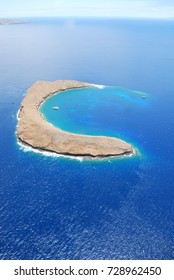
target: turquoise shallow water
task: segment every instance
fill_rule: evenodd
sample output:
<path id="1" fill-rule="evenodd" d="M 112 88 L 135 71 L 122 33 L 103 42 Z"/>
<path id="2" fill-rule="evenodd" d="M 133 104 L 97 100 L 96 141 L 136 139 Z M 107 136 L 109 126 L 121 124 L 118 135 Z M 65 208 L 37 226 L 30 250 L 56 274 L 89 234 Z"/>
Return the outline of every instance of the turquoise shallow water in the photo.
<path id="1" fill-rule="evenodd" d="M 81 134 L 116 137 L 128 141 L 137 148 L 141 146 L 141 141 L 138 145 L 139 140 L 138 136 L 141 132 L 141 125 L 149 119 L 149 115 L 152 105 L 152 98 L 143 92 L 138 92 L 133 90 L 115 87 L 105 86 L 94 87 L 74 89 L 63 91 L 54 95 L 43 102 L 39 110 L 45 119 L 54 126 L 66 131 Z M 58 107 L 58 110 L 55 110 L 54 107 Z"/>
<path id="2" fill-rule="evenodd" d="M 174 141 L 174 81 L 173 77 L 174 61 L 174 21 L 144 20 L 73 19 L 73 28 L 67 19 L 40 19 L 31 19 L 31 24 L 4 26 L 0 26 L 1 43 L 0 52 L 0 112 L 1 116 L 0 129 L 0 156 L 1 160 L 0 179 L 0 259 L 174 259 Z M 28 88 L 38 80 L 54 81 L 58 79 L 78 80 L 96 84 L 110 85 L 104 89 L 92 89 L 65 92 L 53 97 L 53 101 L 46 113 L 55 114 L 50 122 L 56 121 L 57 125 L 66 130 L 81 133 L 121 137 L 136 146 L 140 152 L 140 156 L 113 160 L 88 160 L 82 161 L 59 157 L 49 157 L 21 149 L 17 142 L 15 133 L 17 122 L 16 116 L 23 98 Z M 141 94 L 134 93 L 128 89 L 144 92 L 147 98 L 140 98 Z M 61 106 L 59 111 L 52 110 L 51 106 Z M 52 102 L 52 97 L 45 104 Z"/>

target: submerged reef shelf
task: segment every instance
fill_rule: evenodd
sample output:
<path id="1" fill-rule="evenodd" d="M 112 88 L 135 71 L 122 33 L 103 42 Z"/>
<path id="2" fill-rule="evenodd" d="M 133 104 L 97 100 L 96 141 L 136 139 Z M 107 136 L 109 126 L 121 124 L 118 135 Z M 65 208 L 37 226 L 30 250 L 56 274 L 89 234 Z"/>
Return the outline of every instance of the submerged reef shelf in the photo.
<path id="1" fill-rule="evenodd" d="M 18 116 L 17 135 L 18 139 L 34 148 L 46 151 L 54 152 L 58 154 L 77 156 L 98 157 L 98 158 L 129 155 L 134 154 L 134 149 L 130 144 L 118 138 L 102 136 L 94 136 L 78 134 L 67 132 L 53 126 L 45 120 L 43 116 L 40 114 L 39 109 L 44 100 L 56 93 L 57 94 L 65 90 L 86 87 L 92 87 L 95 85 L 71 80 L 59 80 L 54 82 L 40 81 L 37 82 L 32 85 L 27 92 L 21 104 Z"/>

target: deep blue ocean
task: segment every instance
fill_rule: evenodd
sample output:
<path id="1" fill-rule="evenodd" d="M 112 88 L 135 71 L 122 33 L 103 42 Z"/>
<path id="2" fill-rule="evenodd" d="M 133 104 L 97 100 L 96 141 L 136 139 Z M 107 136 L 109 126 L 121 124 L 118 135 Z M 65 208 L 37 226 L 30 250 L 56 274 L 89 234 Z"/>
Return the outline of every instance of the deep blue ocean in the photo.
<path id="1" fill-rule="evenodd" d="M 42 19 L 31 19 L 29 24 L 0 26 L 0 112 L 1 116 L 0 129 L 0 157 L 1 161 L 0 180 L 0 259 L 174 259 L 174 110 L 174 21 L 170 20 L 83 19 L 68 19 L 44 18 Z M 37 80 L 55 81 L 59 79 L 72 79 L 107 86 L 103 89 L 99 88 L 81 89 L 55 95 L 50 106 L 50 112 L 47 116 L 49 121 L 54 123 L 56 117 L 50 118 L 52 114 L 57 114 L 57 125 L 65 130 L 81 133 L 119 137 L 131 143 L 137 150 L 136 156 L 119 159 L 91 160 L 79 160 L 71 158 L 47 156 L 23 149 L 18 145 L 15 133 L 17 122 L 16 116 L 27 89 Z M 59 106 L 60 110 L 51 110 L 52 106 Z"/>

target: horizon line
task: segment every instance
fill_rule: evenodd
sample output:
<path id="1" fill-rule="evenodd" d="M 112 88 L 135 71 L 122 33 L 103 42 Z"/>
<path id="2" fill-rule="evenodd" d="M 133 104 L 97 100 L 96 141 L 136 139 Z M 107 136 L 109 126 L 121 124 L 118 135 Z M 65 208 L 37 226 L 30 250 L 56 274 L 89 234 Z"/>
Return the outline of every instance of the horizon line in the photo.
<path id="1" fill-rule="evenodd" d="M 87 18 L 108 19 L 150 19 L 157 20 L 164 19 L 162 20 L 174 19 L 174 17 L 153 17 L 143 16 L 145 17 L 139 16 L 131 16 L 127 17 L 123 16 L 90 16 L 79 16 L 81 15 L 73 16 L 69 15 L 65 16 L 57 15 L 41 15 L 23 16 L 11 16 L 13 17 L 5 16 L 1 16 L 0 14 L 0 19 L 14 19 L 23 18 L 21 19 L 28 18 L 75 18 L 73 19 L 78 18 L 83 19 Z"/>

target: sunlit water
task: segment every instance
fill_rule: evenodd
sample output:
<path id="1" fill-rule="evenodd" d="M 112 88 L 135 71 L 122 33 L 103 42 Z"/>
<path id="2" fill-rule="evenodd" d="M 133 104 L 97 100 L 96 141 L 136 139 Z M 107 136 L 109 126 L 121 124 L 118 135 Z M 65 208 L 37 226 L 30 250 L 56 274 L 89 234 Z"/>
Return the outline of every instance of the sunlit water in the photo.
<path id="1" fill-rule="evenodd" d="M 130 136 L 141 129 L 141 123 L 139 120 L 142 114 L 149 118 L 150 100 L 147 99 L 147 95 L 143 93 L 116 87 L 110 87 L 93 87 L 67 90 L 54 95 L 46 100 L 40 107 L 40 111 L 44 118 L 54 126 L 70 132 L 83 134 L 96 135 L 105 135 L 119 137 L 126 137 L 126 133 Z"/>
<path id="2" fill-rule="evenodd" d="M 174 116 L 173 112 L 174 96 L 174 81 L 173 77 L 174 57 L 174 21 L 100 20 L 37 19 L 30 24 L 7 26 L 0 26 L 1 43 L 0 50 L 0 110 L 1 114 L 0 131 L 0 155 L 1 159 L 0 180 L 0 259 L 174 259 L 174 254 L 174 164 L 173 160 L 174 148 Z M 131 158 L 84 161 L 59 157 L 49 157 L 23 149 L 18 145 L 15 133 L 17 121 L 16 115 L 26 91 L 36 80 L 47 80 L 52 81 L 58 79 L 73 79 L 108 86 L 104 88 L 95 88 L 66 91 L 52 97 L 43 104 L 46 108 L 45 119 L 62 129 L 78 133 L 113 136 L 124 139 L 138 149 L 138 155 Z M 59 110 L 53 110 L 52 106 L 59 106 Z"/>

